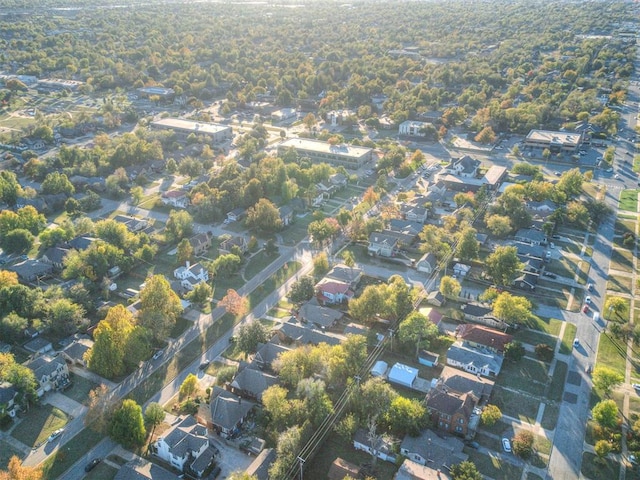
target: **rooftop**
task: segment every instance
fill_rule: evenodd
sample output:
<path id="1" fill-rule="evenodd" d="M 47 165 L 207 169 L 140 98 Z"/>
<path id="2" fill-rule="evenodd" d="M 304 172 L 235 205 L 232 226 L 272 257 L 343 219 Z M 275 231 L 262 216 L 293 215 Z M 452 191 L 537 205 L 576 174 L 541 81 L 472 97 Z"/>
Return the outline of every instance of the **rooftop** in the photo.
<path id="1" fill-rule="evenodd" d="M 193 131 L 194 133 L 215 134 L 231 128 L 225 125 L 201 122 L 194 121 L 176 118 L 165 118 L 152 122 L 152 126 L 158 126 L 172 129 Z"/>
<path id="2" fill-rule="evenodd" d="M 371 148 L 349 145 L 348 144 L 334 145 L 323 141 L 297 138 L 287 140 L 280 144 L 278 148 L 287 148 L 292 147 L 299 149 L 320 153 L 335 154 L 342 156 L 360 157 L 369 153 L 373 150 Z"/>

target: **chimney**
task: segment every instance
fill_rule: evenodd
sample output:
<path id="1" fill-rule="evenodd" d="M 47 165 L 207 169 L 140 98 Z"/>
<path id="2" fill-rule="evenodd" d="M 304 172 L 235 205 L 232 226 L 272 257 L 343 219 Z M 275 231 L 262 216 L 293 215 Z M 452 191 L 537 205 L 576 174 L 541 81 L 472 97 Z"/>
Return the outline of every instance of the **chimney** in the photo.
<path id="1" fill-rule="evenodd" d="M 188 270 L 190 267 L 190 263 L 187 259 L 186 264 L 186 269 Z"/>

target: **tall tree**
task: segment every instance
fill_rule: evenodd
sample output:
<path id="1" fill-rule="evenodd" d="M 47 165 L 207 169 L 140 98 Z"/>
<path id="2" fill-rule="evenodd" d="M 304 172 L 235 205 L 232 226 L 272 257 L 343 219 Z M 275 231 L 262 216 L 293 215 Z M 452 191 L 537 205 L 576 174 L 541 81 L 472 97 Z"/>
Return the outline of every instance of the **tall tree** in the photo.
<path id="1" fill-rule="evenodd" d="M 462 289 L 460 283 L 455 279 L 449 276 L 443 276 L 440 281 L 440 285 L 439 290 L 445 297 L 450 298 L 457 298 L 460 294 Z"/>
<path id="2" fill-rule="evenodd" d="M 250 228 L 255 228 L 260 231 L 267 232 L 274 232 L 280 230 L 282 227 L 282 222 L 278 208 L 269 200 L 262 197 L 254 206 L 248 209 L 247 214 L 246 225 Z"/>
<path id="3" fill-rule="evenodd" d="M 195 394 L 197 390 L 198 382 L 197 377 L 193 374 L 189 374 L 182 383 L 180 387 L 179 392 L 181 398 L 189 398 Z"/>
<path id="4" fill-rule="evenodd" d="M 456 252 L 457 257 L 463 260 L 473 260 L 478 258 L 479 250 L 479 243 L 476 237 L 477 232 L 473 227 L 468 227 L 461 231 L 458 237 L 458 242 Z"/>
<path id="5" fill-rule="evenodd" d="M 168 237 L 172 241 L 177 242 L 185 238 L 190 237 L 193 233 L 193 218 L 189 213 L 183 210 L 172 210 L 167 221 L 165 229 Z"/>
<path id="6" fill-rule="evenodd" d="M 478 470 L 476 466 L 473 462 L 469 461 L 465 461 L 458 464 L 455 464 L 451 466 L 450 472 L 453 480 L 482 480 L 483 478 L 482 474 Z"/>
<path id="7" fill-rule="evenodd" d="M 599 366 L 594 369 L 592 377 L 593 385 L 598 389 L 602 391 L 605 395 L 609 395 L 612 389 L 621 384 L 624 380 L 624 376 L 610 368 L 603 366 Z"/>
<path id="8" fill-rule="evenodd" d="M 513 281 L 516 275 L 523 267 L 517 255 L 517 251 L 516 247 L 510 246 L 498 246 L 492 254 L 487 257 L 486 264 L 489 275 L 500 285 L 510 285 Z"/>
<path id="9" fill-rule="evenodd" d="M 228 289 L 226 295 L 218 302 L 218 306 L 225 308 L 225 310 L 235 316 L 241 316 L 245 314 L 248 310 L 248 302 L 246 298 L 239 295 L 237 291 L 233 289 Z"/>
<path id="10" fill-rule="evenodd" d="M 417 312 L 413 312 L 407 316 L 405 320 L 400 323 L 398 330 L 398 337 L 400 341 L 415 345 L 415 358 L 417 358 L 419 353 L 420 348 L 428 348 L 430 341 L 437 337 L 439 332 L 438 327 L 434 324 L 425 316 Z"/>
<path id="11" fill-rule="evenodd" d="M 114 412 L 109 429 L 109 433 L 113 440 L 121 444 L 126 448 L 135 448 L 143 445 L 146 437 L 146 431 L 141 407 L 135 401 L 130 399 L 123 400 L 121 407 Z"/>
<path id="12" fill-rule="evenodd" d="M 616 427 L 618 421 L 619 411 L 617 405 L 614 400 L 604 400 L 597 403 L 592 410 L 592 414 L 595 421 L 602 427 L 610 429 Z"/>
<path id="13" fill-rule="evenodd" d="M 112 415 L 115 408 L 115 406 L 109 395 L 108 386 L 101 384 L 89 392 L 89 397 L 87 406 L 88 408 L 84 418 L 84 425 L 99 433 L 106 433 Z"/>
<path id="14" fill-rule="evenodd" d="M 177 255 L 178 263 L 182 265 L 187 261 L 191 259 L 193 255 L 193 248 L 189 240 L 184 238 L 178 243 L 177 250 Z"/>
<path id="15" fill-rule="evenodd" d="M 238 331 L 236 344 L 239 350 L 245 353 L 245 355 L 256 351 L 259 343 L 266 343 L 268 336 L 268 332 L 264 325 L 258 321 L 253 321 L 242 325 L 241 325 Z"/>
<path id="16" fill-rule="evenodd" d="M 13 455 L 10 459 L 6 471 L 0 469 L 0 480 L 41 480 L 43 477 L 42 467 L 28 467 L 23 465 L 21 460 L 17 456 Z"/>
<path id="17" fill-rule="evenodd" d="M 521 324 L 526 322 L 531 315 L 532 304 L 526 297 L 512 295 L 508 292 L 502 292 L 496 298 L 493 305 L 493 314 L 499 319 L 511 324 Z"/>
<path id="18" fill-rule="evenodd" d="M 151 402 L 147 407 L 144 414 L 144 420 L 146 425 L 152 426 L 152 429 L 150 433 L 149 437 L 152 438 L 156 427 L 164 421 L 166 414 L 164 410 L 160 404 L 156 402 Z"/>
<path id="19" fill-rule="evenodd" d="M 94 344 L 91 349 L 86 352 L 85 357 L 89 369 L 107 378 L 113 378 L 123 374 L 125 370 L 124 355 L 125 357 L 125 347 L 128 338 L 134 327 L 134 320 L 132 314 L 122 305 L 117 305 L 109 309 L 106 318 L 100 322 L 94 332 Z"/>
<path id="20" fill-rule="evenodd" d="M 288 295 L 289 300 L 293 303 L 303 303 L 309 300 L 314 296 L 315 292 L 315 282 L 313 277 L 307 275 L 302 277 L 294 282 Z"/>
<path id="21" fill-rule="evenodd" d="M 156 342 L 164 341 L 175 324 L 178 317 L 183 310 L 179 297 L 172 289 L 169 283 L 163 275 L 154 275 L 146 280 L 145 285 L 140 294 L 141 310 L 139 317 L 141 324 L 151 331 Z"/>

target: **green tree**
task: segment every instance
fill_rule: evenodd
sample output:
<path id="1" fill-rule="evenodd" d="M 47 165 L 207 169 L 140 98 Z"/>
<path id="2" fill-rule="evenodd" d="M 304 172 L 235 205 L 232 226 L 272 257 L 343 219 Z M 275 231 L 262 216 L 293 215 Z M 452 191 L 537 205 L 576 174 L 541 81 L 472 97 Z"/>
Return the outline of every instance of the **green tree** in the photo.
<path id="1" fill-rule="evenodd" d="M 377 417 L 384 414 L 390 407 L 391 403 L 398 395 L 396 391 L 386 382 L 381 377 L 373 377 L 361 384 L 358 394 L 351 397 L 353 408 L 361 423 L 366 422 L 367 418 Z"/>
<path id="2" fill-rule="evenodd" d="M 495 236 L 499 238 L 505 238 L 512 230 L 511 222 L 508 216 L 494 214 L 486 217 L 485 222 L 489 231 Z"/>
<path id="3" fill-rule="evenodd" d="M 512 246 L 498 246 L 493 253 L 488 256 L 486 260 L 486 264 L 489 275 L 500 285 L 510 285 L 513 281 L 516 275 L 523 267 L 517 255 L 517 248 Z"/>
<path id="4" fill-rule="evenodd" d="M 43 194 L 56 194 L 63 193 L 70 196 L 75 193 L 75 189 L 64 173 L 50 172 L 45 178 L 41 185 L 41 190 Z"/>
<path id="5" fill-rule="evenodd" d="M 274 385 L 264 390 L 262 397 L 262 403 L 266 414 L 269 420 L 270 428 L 276 431 L 281 431 L 289 425 L 292 420 L 290 416 L 291 412 L 287 389 L 278 385 Z"/>
<path id="6" fill-rule="evenodd" d="M 619 317 L 623 316 L 621 314 L 627 310 L 627 302 L 624 298 L 620 297 L 613 296 L 609 296 L 606 301 L 604 305 L 604 311 L 614 313 Z"/>
<path id="7" fill-rule="evenodd" d="M 190 237 L 193 233 L 193 218 L 189 213 L 183 210 L 172 210 L 167 221 L 165 229 L 168 236 L 172 241 L 177 242 L 185 238 Z"/>
<path id="8" fill-rule="evenodd" d="M 259 479 L 255 476 L 243 471 L 233 471 L 227 478 L 227 480 L 257 480 Z"/>
<path id="9" fill-rule="evenodd" d="M 99 323 L 94 331 L 94 344 L 91 349 L 86 352 L 85 357 L 89 369 L 107 378 L 114 378 L 124 373 L 125 367 L 124 360 L 126 343 L 134 328 L 134 320 L 132 314 L 122 305 L 117 305 L 109 309 L 106 318 Z"/>
<path id="10" fill-rule="evenodd" d="M 140 301 L 141 301 L 139 318 L 141 325 L 147 328 L 151 331 L 156 342 L 164 341 L 175 324 L 178 316 L 182 313 L 183 309 L 179 298 L 163 275 L 154 275 L 146 279 L 145 286 L 140 293 Z"/>
<path id="11" fill-rule="evenodd" d="M 524 459 L 530 458 L 533 453 L 533 449 L 534 439 L 533 433 L 527 430 L 520 430 L 515 436 L 512 443 L 514 453 L 520 457 Z"/>
<path id="12" fill-rule="evenodd" d="M 316 256 L 313 261 L 314 269 L 314 274 L 319 276 L 326 274 L 329 270 L 329 263 L 327 255 L 325 252 L 322 252 Z"/>
<path id="13" fill-rule="evenodd" d="M 470 461 L 465 461 L 458 464 L 452 465 L 450 472 L 453 480 L 482 480 L 483 478 L 482 474 L 478 470 L 475 464 Z"/>
<path id="14" fill-rule="evenodd" d="M 236 344 L 238 349 L 246 354 L 256 352 L 259 343 L 265 343 L 268 339 L 268 332 L 264 325 L 258 321 L 254 321 L 247 323 L 245 323 L 238 328 Z"/>
<path id="15" fill-rule="evenodd" d="M 440 281 L 440 285 L 439 290 L 445 297 L 450 298 L 456 298 L 459 296 L 462 289 L 460 283 L 455 279 L 449 276 L 443 276 Z"/>
<path id="16" fill-rule="evenodd" d="M 198 385 L 198 381 L 197 377 L 193 374 L 189 374 L 182 383 L 179 390 L 179 394 L 181 398 L 189 398 L 194 395 L 197 391 Z"/>
<path id="17" fill-rule="evenodd" d="M 248 209 L 246 223 L 247 227 L 256 229 L 263 232 L 274 232 L 280 230 L 282 227 L 282 222 L 278 208 L 269 200 L 265 198 L 261 198 L 254 206 Z"/>
<path id="18" fill-rule="evenodd" d="M 502 413 L 500 409 L 495 405 L 489 404 L 483 410 L 481 416 L 482 424 L 490 427 L 496 424 L 502 417 Z"/>
<path id="19" fill-rule="evenodd" d="M 212 297 L 213 293 L 213 289 L 208 283 L 200 282 L 185 297 L 194 304 L 199 305 L 204 305 Z"/>
<path id="20" fill-rule="evenodd" d="M 29 368 L 16 362 L 12 353 L 0 353 L 0 382 L 7 382 L 13 385 L 18 393 L 17 403 L 26 407 L 31 403 L 37 400 L 37 394 L 38 384 L 33 371 Z"/>
<path id="21" fill-rule="evenodd" d="M 428 349 L 430 342 L 438 336 L 439 332 L 438 327 L 429 320 L 426 316 L 414 311 L 405 318 L 400 324 L 398 330 L 398 337 L 401 342 L 414 344 L 416 349 L 415 356 L 417 358 L 421 347 Z"/>
<path id="22" fill-rule="evenodd" d="M 611 390 L 621 384 L 624 380 L 623 375 L 608 367 L 599 366 L 594 369 L 592 377 L 593 384 L 597 389 L 602 391 L 607 396 L 610 394 Z"/>
<path id="23" fill-rule="evenodd" d="M 189 240 L 184 238 L 178 243 L 177 250 L 177 257 L 179 265 L 184 265 L 186 261 L 191 260 L 193 253 L 193 248 Z"/>
<path id="24" fill-rule="evenodd" d="M 617 406 L 614 400 L 604 400 L 597 403 L 592 410 L 593 419 L 601 426 L 605 428 L 612 429 L 617 427 L 619 411 Z"/>
<path id="25" fill-rule="evenodd" d="M 517 341 L 513 341 L 506 344 L 504 350 L 504 357 L 512 361 L 516 362 L 522 359 L 526 353 L 525 349 L 521 342 Z"/>
<path id="26" fill-rule="evenodd" d="M 156 427 L 164 421 L 166 414 L 164 410 L 160 404 L 156 402 L 151 402 L 147 407 L 144 413 L 144 420 L 145 424 L 153 427 L 149 436 L 152 438 Z"/>
<path id="27" fill-rule="evenodd" d="M 60 335 L 65 336 L 75 332 L 82 321 L 85 313 L 82 307 L 65 298 L 61 298 L 52 302 L 49 308 L 48 319 L 50 325 L 53 331 Z"/>
<path id="28" fill-rule="evenodd" d="M 109 433 L 113 440 L 121 444 L 126 448 L 133 448 L 143 446 L 146 436 L 146 431 L 141 407 L 135 401 L 130 399 L 123 400 L 121 407 L 114 412 L 109 429 Z"/>
<path id="29" fill-rule="evenodd" d="M 498 318 L 509 324 L 522 324 L 526 322 L 531 315 L 532 304 L 526 297 L 512 295 L 508 292 L 503 292 L 498 295 L 493 304 L 493 314 Z"/>
<path id="30" fill-rule="evenodd" d="M 0 246 L 8 253 L 23 254 L 30 251 L 35 241 L 35 237 L 27 229 L 17 228 L 6 233 L 0 240 Z"/>
<path id="31" fill-rule="evenodd" d="M 594 450 L 600 462 L 604 463 L 605 459 L 612 449 L 612 444 L 607 440 L 603 439 L 597 441 L 595 445 Z"/>
<path id="32" fill-rule="evenodd" d="M 140 186 L 136 186 L 131 188 L 130 192 L 132 203 L 135 205 L 139 205 L 142 200 L 144 196 L 144 191 L 142 187 Z"/>
<path id="33" fill-rule="evenodd" d="M 468 227 L 461 231 L 458 238 L 458 242 L 456 250 L 456 255 L 462 260 L 473 260 L 478 258 L 479 250 L 479 244 L 476 236 L 477 232 L 473 227 Z"/>
<path id="34" fill-rule="evenodd" d="M 313 277 L 307 275 L 302 277 L 294 282 L 288 295 L 289 300 L 293 303 L 298 304 L 303 303 L 309 300 L 314 296 L 315 292 L 315 282 Z"/>
<path id="35" fill-rule="evenodd" d="M 420 401 L 399 396 L 392 400 L 389 410 L 385 414 L 383 418 L 393 432 L 399 435 L 408 434 L 414 436 L 419 435 L 420 431 L 428 425 L 428 420 L 427 411 Z"/>

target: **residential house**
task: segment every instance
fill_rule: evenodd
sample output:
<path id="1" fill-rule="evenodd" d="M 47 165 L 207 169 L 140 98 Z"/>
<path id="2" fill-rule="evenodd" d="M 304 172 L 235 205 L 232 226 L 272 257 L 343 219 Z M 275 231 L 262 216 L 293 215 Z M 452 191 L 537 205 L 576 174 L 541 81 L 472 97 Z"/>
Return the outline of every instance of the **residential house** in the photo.
<path id="1" fill-rule="evenodd" d="M 348 182 L 348 178 L 344 175 L 341 173 L 335 173 L 329 177 L 329 182 L 333 185 L 338 188 L 346 187 Z"/>
<path id="2" fill-rule="evenodd" d="M 233 393 L 241 397 L 247 398 L 261 402 L 264 391 L 270 387 L 279 383 L 278 377 L 270 375 L 262 371 L 247 366 L 237 373 L 233 380 L 229 385 L 229 390 Z"/>
<path id="3" fill-rule="evenodd" d="M 11 266 L 4 267 L 4 269 L 17 273 L 19 280 L 24 283 L 29 283 L 38 281 L 50 275 L 53 270 L 53 264 L 48 263 L 37 260 L 28 259 Z"/>
<path id="4" fill-rule="evenodd" d="M 258 344 L 258 348 L 251 363 L 256 366 L 261 370 L 272 371 L 271 367 L 274 360 L 282 353 L 289 351 L 290 349 L 275 343 L 270 342 L 263 344 Z"/>
<path id="5" fill-rule="evenodd" d="M 64 260 L 69 253 L 70 253 L 70 249 L 61 247 L 51 247 L 45 250 L 41 258 L 42 262 L 48 263 L 52 265 L 54 269 L 58 270 L 62 270 L 64 266 Z"/>
<path id="6" fill-rule="evenodd" d="M 400 136 L 411 137 L 427 137 L 427 132 L 431 131 L 436 132 L 435 128 L 432 123 L 408 120 L 401 123 L 398 127 L 398 132 Z"/>
<path id="7" fill-rule="evenodd" d="M 464 156 L 456 159 L 457 158 L 452 159 L 449 164 L 445 167 L 444 171 L 448 173 L 459 177 L 472 178 L 476 177 L 479 168 L 481 164 L 481 162 L 467 155 Z"/>
<path id="8" fill-rule="evenodd" d="M 429 210 L 422 206 L 415 205 L 403 203 L 400 206 L 400 212 L 403 218 L 408 221 L 424 224 L 428 218 Z"/>
<path id="9" fill-rule="evenodd" d="M 194 289 L 197 284 L 209 281 L 209 275 L 207 270 L 203 266 L 198 263 L 192 265 L 187 260 L 185 266 L 181 266 L 174 270 L 174 277 L 179 280 L 182 287 L 190 291 Z"/>
<path id="10" fill-rule="evenodd" d="M 232 236 L 222 241 L 219 247 L 220 254 L 226 254 L 231 253 L 234 246 L 237 246 L 244 255 L 248 250 L 248 244 L 245 238 L 241 236 Z"/>
<path id="11" fill-rule="evenodd" d="M 368 433 L 365 429 L 361 428 L 356 431 L 354 438 L 353 445 L 356 450 L 364 451 L 372 455 L 374 455 L 380 459 L 388 462 L 395 463 L 396 458 L 393 452 L 393 442 L 384 438 L 381 438 L 378 445 L 373 445 Z"/>
<path id="12" fill-rule="evenodd" d="M 27 206 L 33 206 L 38 212 L 42 213 L 48 211 L 48 207 L 45 202 L 43 198 L 39 197 L 30 198 L 18 196 L 16 199 L 16 205 L 15 205 L 17 209 L 23 208 Z"/>
<path id="13" fill-rule="evenodd" d="M 514 236 L 515 240 L 520 242 L 527 243 L 534 245 L 546 245 L 548 240 L 545 233 L 539 230 L 531 229 L 519 229 Z"/>
<path id="14" fill-rule="evenodd" d="M 491 306 L 483 304 L 475 303 L 468 303 L 461 306 L 461 310 L 462 310 L 464 314 L 465 320 L 472 322 L 483 323 L 484 317 L 492 314 L 493 310 Z"/>
<path id="15" fill-rule="evenodd" d="M 312 300 L 302 305 L 299 312 L 299 316 L 302 321 L 312 324 L 321 329 L 329 329 L 335 326 L 339 320 L 343 318 L 344 314 L 340 311 L 319 305 L 316 300 Z"/>
<path id="16" fill-rule="evenodd" d="M 178 476 L 159 466 L 140 457 L 136 456 L 134 459 L 121 466 L 118 470 L 113 480 L 179 480 Z"/>
<path id="17" fill-rule="evenodd" d="M 442 470 L 448 470 L 453 464 L 457 464 L 467 460 L 468 456 L 463 453 L 464 443 L 459 439 L 452 436 L 444 437 L 435 433 L 431 430 L 427 429 L 422 431 L 420 435 L 416 437 L 405 435 L 400 447 L 400 453 L 410 460 L 422 465 L 429 465 L 430 467 Z"/>
<path id="18" fill-rule="evenodd" d="M 540 259 L 536 258 L 532 258 L 524 256 L 518 255 L 519 260 L 523 263 L 522 272 L 526 272 L 530 273 L 539 274 L 544 266 L 544 262 Z"/>
<path id="19" fill-rule="evenodd" d="M 485 404 L 489 399 L 495 382 L 492 379 L 478 375 L 475 375 L 453 367 L 445 366 L 442 371 L 437 381 L 436 386 L 440 386 L 450 391 L 456 392 L 460 394 L 470 392 L 477 398 L 480 405 Z"/>
<path id="20" fill-rule="evenodd" d="M 455 278 L 460 279 L 464 279 L 470 271 L 471 270 L 471 266 L 466 264 L 460 263 L 456 263 L 453 268 L 453 270 Z"/>
<path id="21" fill-rule="evenodd" d="M 429 293 L 427 297 L 427 303 L 439 307 L 445 304 L 446 300 L 444 296 L 440 291 L 436 290 Z"/>
<path id="22" fill-rule="evenodd" d="M 33 339 L 24 344 L 24 349 L 30 352 L 37 354 L 42 354 L 53 351 L 53 347 L 50 341 L 42 337 L 38 336 L 39 335 L 36 330 L 36 336 L 31 338 Z"/>
<path id="23" fill-rule="evenodd" d="M 116 215 L 113 220 L 124 225 L 131 232 L 137 233 L 147 228 L 148 224 L 147 220 L 124 215 Z"/>
<path id="24" fill-rule="evenodd" d="M 295 343 L 299 345 L 303 345 L 307 344 L 318 345 L 321 343 L 326 343 L 329 345 L 334 346 L 341 343 L 342 337 L 296 324 L 290 321 L 283 324 L 281 328 L 276 332 L 281 341 L 288 343 Z"/>
<path id="25" fill-rule="evenodd" d="M 325 278 L 349 284 L 350 288 L 355 289 L 363 275 L 363 270 L 357 267 L 350 267 L 346 265 L 342 264 L 336 264 L 325 276 Z"/>
<path id="26" fill-rule="evenodd" d="M 511 245 L 516 247 L 518 255 L 521 260 L 525 257 L 533 258 L 543 260 L 547 257 L 547 252 L 545 248 L 541 246 L 528 243 L 519 242 L 515 242 Z"/>
<path id="27" fill-rule="evenodd" d="M 193 416 L 178 417 L 172 426 L 158 438 L 154 444 L 155 450 L 155 455 L 183 473 L 192 473 L 199 478 L 213 461 L 214 451 L 210 446 L 206 427 L 197 423 Z"/>
<path id="28" fill-rule="evenodd" d="M 442 387 L 437 387 L 430 390 L 427 395 L 425 400 L 425 404 L 431 416 L 432 424 L 439 429 L 465 437 L 476 430 L 479 420 L 479 416 L 473 414 L 477 401 L 471 392 L 459 393 L 448 390 Z"/>
<path id="29" fill-rule="evenodd" d="M 535 201 L 530 201 L 526 203 L 526 210 L 533 215 L 536 216 L 546 217 L 551 214 L 557 209 L 557 205 L 553 202 L 549 200 L 545 200 L 537 202 Z"/>
<path id="30" fill-rule="evenodd" d="M 518 288 L 525 290 L 535 290 L 539 279 L 539 275 L 534 273 L 526 272 L 522 272 L 520 276 L 514 279 L 513 285 Z"/>
<path id="31" fill-rule="evenodd" d="M 57 194 L 41 195 L 41 197 L 44 201 L 46 206 L 45 209 L 46 212 L 54 212 L 59 211 L 63 209 L 68 198 L 66 194 L 62 193 Z"/>
<path id="32" fill-rule="evenodd" d="M 494 377 L 498 375 L 502 367 L 503 359 L 501 355 L 490 352 L 488 349 L 477 349 L 464 342 L 456 342 L 447 350 L 447 364 L 474 374 L 478 374 L 488 377 Z"/>
<path id="33" fill-rule="evenodd" d="M 431 252 L 427 252 L 421 257 L 416 264 L 417 271 L 428 274 L 431 274 L 437 268 L 438 264 L 437 258 L 435 254 Z"/>
<path id="34" fill-rule="evenodd" d="M 246 215 L 246 210 L 242 208 L 239 207 L 234 209 L 227 213 L 226 217 L 230 222 L 234 222 L 242 220 Z"/>
<path id="35" fill-rule="evenodd" d="M 236 434 L 240 428 L 254 404 L 228 391 L 216 386 L 212 390 L 209 412 L 209 417 L 205 419 L 207 426 L 212 429 L 224 438 L 228 438 Z"/>
<path id="36" fill-rule="evenodd" d="M 27 363 L 26 366 L 33 371 L 35 378 L 38 383 L 37 395 L 41 397 L 48 391 L 61 389 L 69 385 L 69 371 L 66 363 L 61 356 L 53 357 L 46 355 L 42 355 Z"/>
<path id="37" fill-rule="evenodd" d="M 408 235 L 412 235 L 417 238 L 423 229 L 423 224 L 415 221 L 411 221 L 404 219 L 393 218 L 389 222 L 389 226 L 388 230 L 396 232 L 400 232 Z"/>
<path id="38" fill-rule="evenodd" d="M 86 367 L 85 353 L 91 349 L 94 343 L 90 338 L 78 338 L 62 350 L 62 355 L 69 363 L 78 365 L 82 367 Z"/>
<path id="39" fill-rule="evenodd" d="M 85 236 L 81 235 L 76 237 L 72 239 L 67 242 L 70 248 L 73 248 L 79 251 L 83 251 L 89 248 L 97 239 L 93 237 Z"/>
<path id="40" fill-rule="evenodd" d="M 161 198 L 163 205 L 183 209 L 187 208 L 190 203 L 189 199 L 186 192 L 182 190 L 171 190 L 162 193 Z"/>
<path id="41" fill-rule="evenodd" d="M 393 478 L 393 480 L 452 480 L 447 470 L 443 471 L 440 469 L 431 468 L 430 466 L 425 466 L 408 459 L 405 459 Z"/>
<path id="42" fill-rule="evenodd" d="M 395 255 L 398 247 L 398 239 L 390 235 L 380 232 L 374 232 L 370 234 L 369 239 L 368 251 L 369 255 L 387 257 L 391 257 Z"/>
<path id="43" fill-rule="evenodd" d="M 322 198 L 322 200 L 329 199 L 337 191 L 337 187 L 335 185 L 322 182 L 316 183 L 316 191 Z"/>
<path id="44" fill-rule="evenodd" d="M 443 316 L 440 312 L 435 309 L 431 307 L 419 307 L 419 313 L 423 315 L 429 319 L 434 325 L 439 326 Z"/>
<path id="45" fill-rule="evenodd" d="M 354 296 L 354 294 L 349 283 L 344 282 L 325 277 L 316 284 L 316 294 L 319 301 L 324 304 L 338 304 L 346 302 Z"/>
<path id="46" fill-rule="evenodd" d="M 360 478 L 360 467 L 343 459 L 338 457 L 332 463 L 327 474 L 327 480 L 342 480 L 346 477 L 353 479 Z"/>
<path id="47" fill-rule="evenodd" d="M 483 184 L 490 190 L 494 191 L 498 189 L 506 177 L 507 175 L 507 168 L 503 166 L 493 165 L 487 171 L 482 179 Z"/>
<path id="48" fill-rule="evenodd" d="M 269 468 L 276 458 L 276 451 L 272 447 L 267 449 L 264 449 L 246 469 L 247 474 L 256 478 L 256 480 L 269 480 Z"/>
<path id="49" fill-rule="evenodd" d="M 293 208 L 289 205 L 284 205 L 278 209 L 281 222 L 283 227 L 288 226 L 293 222 L 294 214 Z"/>
<path id="50" fill-rule="evenodd" d="M 504 332 L 480 325 L 464 324 L 458 327 L 456 331 L 457 338 L 467 343 L 474 348 L 484 347 L 495 353 L 503 354 L 506 345 L 513 341 L 513 336 Z"/>
<path id="51" fill-rule="evenodd" d="M 414 383 L 418 375 L 418 369 L 401 363 L 395 363 L 389 371 L 388 376 L 388 381 L 409 388 L 413 388 Z"/>
<path id="52" fill-rule="evenodd" d="M 395 238 L 397 242 L 397 246 L 396 250 L 411 248 L 418 238 L 418 235 L 412 233 L 408 233 L 387 229 L 383 229 L 381 234 L 386 236 L 391 239 Z"/>
<path id="53" fill-rule="evenodd" d="M 212 234 L 209 232 L 204 232 L 196 235 L 189 239 L 189 242 L 193 250 L 193 255 L 198 256 L 205 254 L 211 247 L 212 241 Z"/>
<path id="54" fill-rule="evenodd" d="M 11 383 L 5 382 L 0 382 L 0 421 L 7 415 L 12 418 L 15 417 L 18 405 L 16 403 L 18 395 L 18 392 Z"/>

